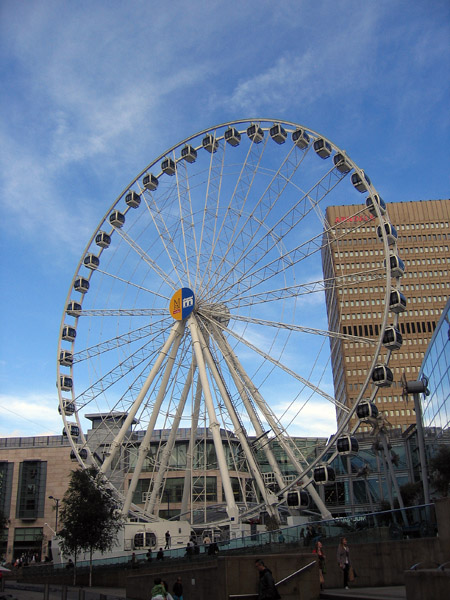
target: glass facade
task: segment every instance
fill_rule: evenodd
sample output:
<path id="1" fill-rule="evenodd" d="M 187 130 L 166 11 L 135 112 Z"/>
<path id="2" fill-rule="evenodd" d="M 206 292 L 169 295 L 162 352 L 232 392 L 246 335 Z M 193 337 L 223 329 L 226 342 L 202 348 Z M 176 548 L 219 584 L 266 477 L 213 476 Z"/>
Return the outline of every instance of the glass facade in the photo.
<path id="1" fill-rule="evenodd" d="M 47 468 L 47 463 L 43 461 L 38 461 L 31 460 L 20 463 L 18 495 L 16 510 L 16 518 L 33 520 L 44 516 L 45 491 Z"/>
<path id="2" fill-rule="evenodd" d="M 449 436 L 450 418 L 450 300 L 448 300 L 425 355 L 419 375 L 419 380 L 425 375 L 428 379 L 428 386 L 430 394 L 422 398 L 422 407 L 423 423 L 426 433 L 433 434 L 437 438 Z"/>

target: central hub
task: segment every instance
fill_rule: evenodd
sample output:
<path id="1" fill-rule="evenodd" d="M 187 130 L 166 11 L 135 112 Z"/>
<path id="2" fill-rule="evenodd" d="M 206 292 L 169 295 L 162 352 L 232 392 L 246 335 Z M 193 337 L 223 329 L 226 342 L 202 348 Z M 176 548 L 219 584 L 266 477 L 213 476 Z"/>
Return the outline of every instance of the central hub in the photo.
<path id="1" fill-rule="evenodd" d="M 176 320 L 183 320 L 189 316 L 193 310 L 195 305 L 195 297 L 193 291 L 189 288 L 181 288 L 173 295 L 170 301 L 170 312 L 172 317 Z"/>

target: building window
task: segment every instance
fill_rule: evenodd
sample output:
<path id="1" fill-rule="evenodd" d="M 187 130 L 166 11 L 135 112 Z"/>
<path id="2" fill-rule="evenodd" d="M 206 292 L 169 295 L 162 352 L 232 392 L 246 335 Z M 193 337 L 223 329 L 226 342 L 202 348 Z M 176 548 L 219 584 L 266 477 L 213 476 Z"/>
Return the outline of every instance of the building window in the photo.
<path id="1" fill-rule="evenodd" d="M 16 514 L 16 518 L 33 520 L 44 516 L 44 507 L 46 479 L 47 463 L 44 461 L 25 461 L 20 464 Z"/>
<path id="2" fill-rule="evenodd" d="M 11 499 L 12 485 L 13 469 L 14 463 L 5 461 L 0 462 L 0 512 L 2 512 L 4 516 L 8 518 L 10 515 L 10 509 Z"/>

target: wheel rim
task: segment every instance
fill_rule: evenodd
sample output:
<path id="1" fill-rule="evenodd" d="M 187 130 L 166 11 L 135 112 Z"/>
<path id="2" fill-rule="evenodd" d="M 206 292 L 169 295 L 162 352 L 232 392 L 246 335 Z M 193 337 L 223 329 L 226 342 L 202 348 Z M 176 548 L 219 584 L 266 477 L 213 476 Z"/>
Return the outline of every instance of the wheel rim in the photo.
<path id="1" fill-rule="evenodd" d="M 228 518 L 259 511 L 263 505 L 271 512 L 277 496 L 282 497 L 296 480 L 309 485 L 311 470 L 326 450 L 314 461 L 307 461 L 292 441 L 305 406 L 318 401 L 336 402 L 322 382 L 329 371 L 329 342 L 340 338 L 326 328 L 324 289 L 333 295 L 338 289 L 322 279 L 320 255 L 325 243 L 324 230 L 332 236 L 338 231 L 322 216 L 325 206 L 343 203 L 349 193 L 356 202 L 361 197 L 348 182 L 350 173 L 365 174 L 346 156 L 351 172 L 343 175 L 329 158 L 322 160 L 313 150 L 313 141 L 324 140 L 333 156 L 342 151 L 329 140 L 311 130 L 295 124 L 263 119 L 226 123 L 186 138 L 149 164 L 114 201 L 90 239 L 73 276 L 62 319 L 58 349 L 57 376 L 60 411 L 76 457 L 83 466 L 94 462 L 102 469 L 128 509 L 155 519 L 170 465 L 175 435 L 171 433 L 149 458 L 142 450 L 155 430 L 204 430 L 206 439 L 186 438 L 187 453 L 196 456 L 184 481 L 185 495 L 178 509 L 203 507 L 204 520 L 208 523 L 206 491 L 196 503 L 196 490 L 207 472 L 217 471 L 222 481 Z M 366 343 L 373 360 L 356 402 L 376 393 L 369 385 L 371 371 L 378 360 L 388 312 L 386 305 L 378 338 Z M 183 289 L 193 290 L 195 310 L 179 321 L 170 314 L 171 299 Z M 388 298 L 391 284 L 389 261 L 381 259 L 372 276 L 383 279 Z M 281 446 L 294 468 L 288 475 L 275 457 L 274 446 Z M 101 427 L 86 440 L 86 415 L 96 414 Z M 306 132 L 311 142 L 303 149 L 293 143 L 291 135 L 300 128 Z M 152 478 L 156 485 L 141 497 L 147 501 L 136 507 L 136 492 Z M 285 143 L 277 143 L 270 134 L 275 122 L 281 129 L 287 136 Z M 337 434 L 345 429 L 354 411 L 344 407 Z M 224 140 L 226 132 L 233 129 L 240 133 L 240 143 L 234 146 Z M 154 191 L 145 188 L 142 181 L 151 174 L 159 183 Z M 261 455 L 273 476 L 274 486 L 259 464 Z M 199 448 L 215 448 L 216 469 L 208 453 Z M 383 254 L 387 257 L 390 250 L 383 229 Z M 236 478 L 241 488 L 241 502 L 236 505 Z M 361 219 L 356 226 L 368 235 L 367 222 Z M 361 284 L 338 278 L 338 285 L 356 286 Z M 77 331 L 73 340 L 63 328 L 68 325 Z M 195 163 L 181 158 L 182 154 L 196 154 Z M 376 219 L 384 223 L 387 219 L 376 206 Z M 63 351 L 72 355 L 72 362 L 60 359 Z M 249 134 L 262 132 L 262 140 L 249 138 Z M 253 446 L 247 442 L 247 433 L 257 438 Z M 368 193 L 373 198 L 377 190 L 368 184 Z M 63 386 L 69 376 L 73 387 Z M 299 347 L 303 363 L 299 369 Z"/>

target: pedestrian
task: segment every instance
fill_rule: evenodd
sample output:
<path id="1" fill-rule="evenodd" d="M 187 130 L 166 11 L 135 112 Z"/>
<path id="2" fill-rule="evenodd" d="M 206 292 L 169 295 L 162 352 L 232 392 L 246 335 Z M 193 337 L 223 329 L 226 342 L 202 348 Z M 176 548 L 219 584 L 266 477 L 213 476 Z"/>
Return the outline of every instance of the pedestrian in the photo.
<path id="1" fill-rule="evenodd" d="M 159 577 L 158 577 L 154 579 L 154 585 L 151 590 L 151 599 L 154 600 L 166 600 L 167 593 L 161 578 Z"/>
<path id="2" fill-rule="evenodd" d="M 149 548 L 146 554 L 147 562 L 152 562 L 152 552 L 150 548 Z"/>
<path id="3" fill-rule="evenodd" d="M 349 589 L 348 582 L 349 584 L 349 573 L 351 565 L 350 555 L 350 551 L 345 537 L 342 537 L 339 545 L 337 551 L 337 560 L 339 568 L 343 571 L 344 587 L 345 589 Z"/>
<path id="4" fill-rule="evenodd" d="M 172 590 L 173 592 L 173 599 L 176 600 L 183 600 L 183 588 L 182 581 L 181 577 L 177 577 L 177 579 L 173 586 Z"/>
<path id="5" fill-rule="evenodd" d="M 158 552 L 156 558 L 157 562 L 159 560 L 164 560 L 164 552 L 162 547 L 161 547 Z"/>
<path id="6" fill-rule="evenodd" d="M 326 572 L 325 560 L 326 558 L 323 548 L 322 543 L 318 540 L 315 545 L 313 552 L 318 556 L 318 560 L 320 588 L 323 589 L 324 581 L 324 575 Z"/>
<path id="7" fill-rule="evenodd" d="M 137 567 L 137 562 L 135 553 L 133 552 L 131 556 L 131 565 L 132 569 L 136 569 Z"/>
<path id="8" fill-rule="evenodd" d="M 167 582 L 168 581 L 164 581 L 162 582 L 166 592 L 166 600 L 174 600 L 172 596 L 169 591 L 169 586 Z"/>
<path id="9" fill-rule="evenodd" d="M 261 559 L 255 559 L 255 566 L 259 573 L 258 592 L 258 600 L 278 600 L 281 598 L 276 587 L 271 571 L 266 566 Z"/>
<path id="10" fill-rule="evenodd" d="M 165 536 L 165 540 L 166 544 L 165 545 L 165 549 L 170 549 L 171 541 L 171 536 L 169 531 L 166 531 Z"/>
<path id="11" fill-rule="evenodd" d="M 211 540 L 207 533 L 203 539 L 203 543 L 205 547 L 205 553 L 208 553 L 208 550 L 211 543 Z"/>
<path id="12" fill-rule="evenodd" d="M 190 539 L 187 543 L 186 548 L 186 555 L 188 558 L 190 560 L 193 554 L 193 548 L 194 550 L 193 542 L 191 542 Z"/>

